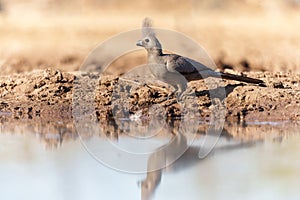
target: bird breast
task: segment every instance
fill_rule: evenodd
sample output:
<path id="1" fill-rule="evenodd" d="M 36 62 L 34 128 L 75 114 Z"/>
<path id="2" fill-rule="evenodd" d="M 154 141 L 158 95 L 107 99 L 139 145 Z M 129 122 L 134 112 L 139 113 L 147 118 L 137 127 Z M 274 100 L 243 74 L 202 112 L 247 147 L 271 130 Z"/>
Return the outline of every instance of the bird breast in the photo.
<path id="1" fill-rule="evenodd" d="M 168 76 L 169 71 L 167 69 L 166 65 L 162 64 L 154 63 L 149 63 L 148 66 L 153 76 L 160 80 L 163 80 L 167 78 Z"/>

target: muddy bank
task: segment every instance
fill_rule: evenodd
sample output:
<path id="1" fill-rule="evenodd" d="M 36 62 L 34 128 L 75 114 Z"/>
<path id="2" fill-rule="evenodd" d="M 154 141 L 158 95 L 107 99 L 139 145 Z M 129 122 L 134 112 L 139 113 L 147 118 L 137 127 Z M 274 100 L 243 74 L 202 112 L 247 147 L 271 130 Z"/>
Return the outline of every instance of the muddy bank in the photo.
<path id="1" fill-rule="evenodd" d="M 136 79 L 131 80 L 127 77 L 111 76 L 103 76 L 100 80 L 100 75 L 96 73 L 68 73 L 52 69 L 29 72 L 27 73 L 0 77 L 0 109 L 1 115 L 8 115 L 17 118 L 32 118 L 39 117 L 43 118 L 72 119 L 72 107 L 82 115 L 83 110 L 87 108 L 89 113 L 93 113 L 98 119 L 119 118 L 128 118 L 132 117 L 146 119 L 159 115 L 162 117 L 173 118 L 179 118 L 183 115 L 192 113 L 203 120 L 209 120 L 213 110 L 216 110 L 216 104 L 212 103 L 210 96 L 210 92 L 203 80 L 191 82 L 189 88 L 190 92 L 185 98 L 183 102 L 178 101 L 174 95 L 169 96 L 170 92 L 168 86 L 159 87 L 159 83 L 154 83 L 150 85 L 138 84 Z M 257 121 L 299 120 L 300 96 L 299 83 L 300 79 L 300 75 L 285 73 L 255 72 L 248 72 L 243 75 L 261 79 L 266 82 L 266 87 L 239 83 L 234 81 L 222 81 L 212 87 L 216 94 L 220 91 L 226 91 L 226 95 L 219 99 L 224 102 L 226 113 L 226 119 L 236 121 Z M 231 73 L 237 73 L 232 70 Z"/>
<path id="2" fill-rule="evenodd" d="M 47 118 L 17 119 L 12 116 L 0 116 L 0 125 L 1 127 L 0 134 L 15 134 L 27 137 L 31 136 L 36 137 L 43 146 L 47 149 L 52 149 L 59 148 L 65 144 L 79 140 L 88 140 L 93 137 L 108 138 L 115 141 L 122 137 L 133 137 L 137 139 L 149 139 L 150 133 L 154 138 L 170 139 L 170 135 L 177 135 L 179 132 L 179 125 L 181 126 L 180 133 L 192 140 L 203 137 L 209 130 L 210 124 L 206 123 L 196 123 L 192 125 L 193 130 L 191 133 L 191 127 L 186 127 L 182 129 L 182 123 L 179 119 L 168 120 L 165 122 L 158 120 L 154 122 L 149 122 L 111 119 L 112 120 L 99 121 L 91 131 L 88 129 L 84 131 L 80 131 L 80 124 L 70 119 L 65 119 Z M 264 141 L 279 142 L 290 137 L 299 136 L 299 132 L 300 124 L 293 122 L 271 122 L 247 123 L 225 122 L 224 125 L 218 134 L 222 137 L 231 140 L 243 142 L 254 141 Z"/>

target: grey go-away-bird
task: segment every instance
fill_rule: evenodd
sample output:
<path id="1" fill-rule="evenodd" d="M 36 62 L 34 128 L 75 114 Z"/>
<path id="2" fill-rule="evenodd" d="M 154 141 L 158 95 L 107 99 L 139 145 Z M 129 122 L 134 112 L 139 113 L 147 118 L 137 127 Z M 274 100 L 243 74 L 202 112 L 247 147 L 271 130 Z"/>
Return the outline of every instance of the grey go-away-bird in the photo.
<path id="1" fill-rule="evenodd" d="M 261 80 L 222 72 L 217 72 L 196 61 L 189 58 L 174 54 L 167 54 L 163 53 L 161 44 L 157 38 L 152 26 L 151 20 L 148 18 L 143 19 L 142 32 L 142 39 L 137 41 L 136 45 L 143 47 L 147 50 L 148 58 L 148 65 L 150 70 L 152 74 L 155 78 L 168 84 L 174 87 L 177 94 L 180 95 L 186 90 L 187 86 L 187 82 L 195 80 L 203 79 L 209 77 L 221 78 L 226 79 L 239 81 L 249 83 L 260 84 L 265 83 Z"/>

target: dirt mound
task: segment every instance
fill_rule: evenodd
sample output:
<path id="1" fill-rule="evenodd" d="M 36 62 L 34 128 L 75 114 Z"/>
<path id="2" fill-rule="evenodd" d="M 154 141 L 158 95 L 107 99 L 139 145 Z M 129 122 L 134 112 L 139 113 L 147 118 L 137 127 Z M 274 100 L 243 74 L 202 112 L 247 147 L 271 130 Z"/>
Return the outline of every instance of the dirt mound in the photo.
<path id="1" fill-rule="evenodd" d="M 243 73 L 247 76 L 264 80 L 267 87 L 243 84 L 233 81 L 228 81 L 222 80 L 218 85 L 214 86 L 212 90 L 208 90 L 206 85 L 203 80 L 191 82 L 189 88 L 190 92 L 180 102 L 175 96 L 171 94 L 169 89 L 156 84 L 150 85 L 139 84 L 133 80 L 127 80 L 118 76 L 104 76 L 100 78 L 100 74 L 92 73 L 67 73 L 51 69 L 36 71 L 28 73 L 1 77 L 0 82 L 0 109 L 1 115 L 12 115 L 18 118 L 32 118 L 36 117 L 49 118 L 72 118 L 72 109 L 76 109 L 80 106 L 85 108 L 90 107 L 92 112 L 98 119 L 103 118 L 107 119 L 111 117 L 124 118 L 141 118 L 148 119 L 154 116 L 174 118 L 179 118 L 186 114 L 191 115 L 191 113 L 203 120 L 209 120 L 215 110 L 225 110 L 227 120 L 244 121 L 250 121 L 299 120 L 300 97 L 299 86 L 300 75 L 295 75 L 287 73 L 252 72 Z M 226 107 L 222 107 L 222 103 L 214 103 L 219 98 L 212 99 L 210 95 L 213 89 L 215 95 L 220 91 L 226 91 L 226 96 L 220 97 L 218 101 L 223 102 Z"/>
<path id="2" fill-rule="evenodd" d="M 1 77 L 0 82 L 0 105 L 1 113 L 7 115 L 13 114 L 17 117 L 21 117 L 25 116 L 29 118 L 36 116 L 46 116 L 50 114 L 53 116 L 61 116 L 70 115 L 70 107 L 72 99 L 72 92 L 74 77 L 75 76 L 67 73 L 62 73 L 58 70 L 47 69 L 42 71 L 34 71 L 30 73 L 22 74 L 17 74 L 10 76 Z"/>

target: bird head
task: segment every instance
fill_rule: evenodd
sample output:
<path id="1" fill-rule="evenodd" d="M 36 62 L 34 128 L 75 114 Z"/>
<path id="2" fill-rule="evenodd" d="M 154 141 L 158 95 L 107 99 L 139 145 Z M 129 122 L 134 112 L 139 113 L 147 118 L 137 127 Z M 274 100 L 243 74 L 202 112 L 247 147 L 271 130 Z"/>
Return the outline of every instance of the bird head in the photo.
<path id="1" fill-rule="evenodd" d="M 160 43 L 156 37 L 148 36 L 147 36 L 142 39 L 137 41 L 136 45 L 139 46 L 144 47 L 146 49 L 160 49 L 162 48 Z"/>
<path id="2" fill-rule="evenodd" d="M 145 18 L 143 21 L 142 30 L 142 34 L 143 38 L 142 39 L 137 41 L 136 45 L 139 46 L 143 47 L 148 50 L 161 50 L 162 48 L 162 47 L 159 41 L 156 37 L 156 35 L 153 29 L 152 28 L 152 24 L 150 19 L 149 18 Z"/>

